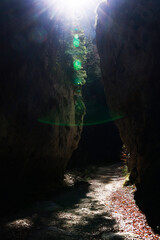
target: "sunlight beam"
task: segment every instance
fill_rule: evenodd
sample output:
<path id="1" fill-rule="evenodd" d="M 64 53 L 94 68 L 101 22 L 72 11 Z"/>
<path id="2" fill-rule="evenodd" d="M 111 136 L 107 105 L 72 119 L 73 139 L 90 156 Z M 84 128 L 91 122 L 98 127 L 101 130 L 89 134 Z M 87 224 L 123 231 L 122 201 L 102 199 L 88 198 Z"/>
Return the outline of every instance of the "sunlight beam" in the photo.
<path id="1" fill-rule="evenodd" d="M 93 5 L 94 0 L 44 0 L 44 3 L 51 7 L 55 7 L 60 11 L 65 12 L 67 14 L 73 14 L 78 12 L 80 14 L 85 11 L 89 8 L 92 3 Z"/>

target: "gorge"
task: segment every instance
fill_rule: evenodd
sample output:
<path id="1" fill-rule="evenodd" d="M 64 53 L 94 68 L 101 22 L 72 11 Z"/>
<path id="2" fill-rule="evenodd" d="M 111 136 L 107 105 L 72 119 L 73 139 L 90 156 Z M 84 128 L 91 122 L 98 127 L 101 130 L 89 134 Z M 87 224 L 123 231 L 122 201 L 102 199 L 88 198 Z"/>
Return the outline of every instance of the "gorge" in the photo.
<path id="1" fill-rule="evenodd" d="M 23 195 L 27 196 L 34 195 L 63 187 L 64 172 L 70 160 L 72 166 L 76 160 L 80 166 L 84 162 L 92 164 L 96 162 L 100 164 L 118 162 L 122 143 L 126 146 L 128 153 L 128 167 L 130 182 L 136 185 L 135 199 L 139 207 L 146 215 L 149 223 L 156 230 L 160 223 L 159 219 L 160 213 L 159 203 L 160 197 L 160 162 L 159 158 L 160 152 L 160 129 L 159 124 L 160 120 L 159 107 L 160 96 L 159 92 L 160 86 L 160 46 L 159 42 L 160 36 L 160 2 L 156 0 L 110 0 L 102 2 L 97 0 L 93 8 L 98 4 L 96 22 L 96 40 L 94 30 L 95 13 L 90 12 L 91 27 L 89 28 L 84 17 L 83 21 L 86 28 L 83 30 L 77 21 L 70 28 L 65 16 L 53 12 L 39 1 L 30 0 L 26 1 L 18 0 L 1 0 L 0 7 L 1 34 L 0 41 L 1 54 L 0 63 L 0 150 L 0 188 L 2 195 L 2 210 L 6 202 L 21 200 Z M 87 120 L 88 99 L 95 101 L 99 109 L 106 109 L 111 115 L 103 115 L 101 121 L 107 125 L 94 126 L 95 120 Z M 99 53 L 101 73 L 97 68 L 99 59 Z M 104 88 L 108 106 L 106 106 L 103 88 Z M 100 83 L 102 74 L 103 85 Z M 95 45 L 96 41 L 98 53 Z M 88 91 L 92 88 L 92 92 Z"/>

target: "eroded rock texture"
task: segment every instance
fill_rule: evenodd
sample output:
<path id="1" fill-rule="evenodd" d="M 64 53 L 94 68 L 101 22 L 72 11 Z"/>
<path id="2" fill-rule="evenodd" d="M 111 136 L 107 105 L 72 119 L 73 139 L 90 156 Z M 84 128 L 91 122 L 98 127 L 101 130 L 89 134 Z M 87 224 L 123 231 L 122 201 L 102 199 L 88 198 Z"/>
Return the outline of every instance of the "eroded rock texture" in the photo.
<path id="1" fill-rule="evenodd" d="M 108 3 L 101 3 L 97 12 L 98 16 L 97 21 L 97 41 L 98 49 L 101 60 L 101 67 L 104 81 L 107 100 L 112 113 L 123 117 L 115 122 L 119 130 L 121 138 L 127 147 L 130 153 L 129 166 L 129 170 L 131 173 L 131 179 L 136 182 L 138 189 L 137 194 L 143 206 L 148 211 L 148 215 L 157 222 L 159 211 L 159 206 L 155 204 L 156 199 L 160 199 L 160 117 L 159 109 L 160 95 L 160 29 L 160 1 L 156 0 L 108 0 Z"/>
<path id="2" fill-rule="evenodd" d="M 28 190 L 32 192 L 35 186 L 41 189 L 44 187 L 57 186 L 61 183 L 65 167 L 72 153 L 77 147 L 80 137 L 82 127 L 78 126 L 74 126 L 77 117 L 78 124 L 82 122 L 84 111 L 76 113 L 77 98 L 79 102 L 82 98 L 76 95 L 72 82 L 73 68 L 69 57 L 64 54 L 64 47 L 60 42 L 60 35 L 58 21 L 51 19 L 45 7 L 46 5 L 42 6 L 42 2 L 30 1 L 7 1 L 5 0 L 0 2 L 0 20 L 1 24 L 0 51 L 1 56 L 0 61 L 0 163 L 1 189 L 5 191 L 4 198 L 6 199 L 9 192 L 13 188 L 14 198 L 16 188 L 19 192 Z M 61 123 L 57 125 L 51 123 Z"/>

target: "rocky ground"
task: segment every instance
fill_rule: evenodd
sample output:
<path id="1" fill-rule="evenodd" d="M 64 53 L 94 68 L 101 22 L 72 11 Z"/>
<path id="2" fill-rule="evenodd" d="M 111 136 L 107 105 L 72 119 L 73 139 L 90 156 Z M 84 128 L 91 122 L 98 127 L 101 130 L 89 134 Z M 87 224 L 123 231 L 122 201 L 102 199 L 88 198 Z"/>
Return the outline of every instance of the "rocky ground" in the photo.
<path id="1" fill-rule="evenodd" d="M 121 192 L 124 192 L 123 184 L 124 182 L 124 177 L 121 168 L 121 164 L 115 164 L 108 167 L 100 167 L 96 168 L 87 174 L 87 169 L 84 170 L 82 175 L 78 172 L 68 172 L 65 176 L 67 185 L 63 190 L 56 194 L 50 193 L 43 197 L 40 201 L 36 201 L 26 208 L 24 208 L 17 214 L 11 217 L 1 219 L 1 235 L 0 239 L 6 240 L 85 240 L 89 240 L 136 239 L 142 239 L 134 231 L 126 229 L 122 222 L 124 222 L 122 211 L 122 209 L 117 207 L 120 201 L 115 202 L 115 195 L 117 200 Z M 133 196 L 133 192 L 130 187 L 128 192 L 129 196 Z M 155 237 L 146 239 L 160 239 Z M 121 218 L 119 212 L 119 208 L 121 211 Z M 118 197 L 116 194 L 119 192 Z"/>

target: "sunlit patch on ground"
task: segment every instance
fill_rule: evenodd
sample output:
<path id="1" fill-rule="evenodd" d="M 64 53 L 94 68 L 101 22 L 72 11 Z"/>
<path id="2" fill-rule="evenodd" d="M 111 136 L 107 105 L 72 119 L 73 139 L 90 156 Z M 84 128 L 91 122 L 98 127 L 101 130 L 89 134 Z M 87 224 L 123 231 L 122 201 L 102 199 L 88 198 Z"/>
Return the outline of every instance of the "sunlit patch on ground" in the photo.
<path id="1" fill-rule="evenodd" d="M 6 224 L 6 227 L 11 228 L 16 228 L 16 229 L 20 228 L 27 229 L 31 227 L 32 227 L 33 224 L 31 220 L 27 219 L 19 219 L 17 220 L 16 220 L 12 222 Z"/>
<path id="2" fill-rule="evenodd" d="M 59 223 L 63 229 L 66 229 L 71 232 L 75 232 L 79 234 L 83 233 L 85 239 L 89 240 L 90 239 L 99 239 L 102 234 L 106 232 L 114 232 L 118 230 L 116 223 L 112 217 L 108 213 L 108 207 L 105 203 L 113 190 L 117 189 L 117 185 L 119 188 L 119 175 L 115 174 L 114 166 L 110 167 L 112 168 L 108 167 L 99 168 L 95 178 L 89 180 L 89 186 L 88 190 L 85 195 L 81 198 L 79 202 L 75 204 L 71 207 L 67 207 L 66 210 L 59 211 L 56 215 L 56 218 Z M 84 189 L 84 183 L 78 187 Z M 69 180 L 73 177 L 68 175 Z M 122 184 L 123 179 L 121 179 Z M 77 193 L 78 195 L 78 190 Z"/>
<path id="3" fill-rule="evenodd" d="M 116 164 L 111 166 L 98 168 L 95 176 L 87 182 L 78 177 L 82 180 L 73 186 L 73 182 L 78 176 L 77 171 L 75 175 L 67 173 L 66 179 L 70 186 L 56 197 L 54 197 L 54 203 L 51 196 L 48 201 L 43 201 L 39 203 L 38 208 L 34 204 L 33 213 L 26 213 L 27 218 L 20 218 L 5 225 L 6 229 L 3 236 L 10 236 L 6 239 L 19 240 L 33 239 L 36 240 L 47 240 L 51 239 L 66 240 L 100 240 L 123 239 L 130 240 L 143 239 L 156 240 L 160 239 L 159 235 L 154 234 L 152 230 L 148 225 L 145 217 L 135 204 L 134 197 L 133 195 L 135 190 L 132 186 L 123 187 L 124 178 L 122 172 L 120 164 Z M 55 208 L 56 204 L 60 206 Z"/>

